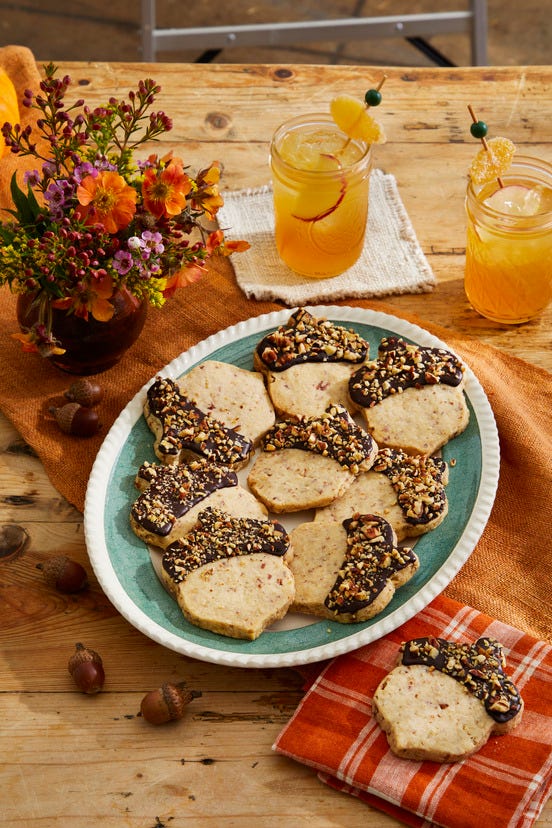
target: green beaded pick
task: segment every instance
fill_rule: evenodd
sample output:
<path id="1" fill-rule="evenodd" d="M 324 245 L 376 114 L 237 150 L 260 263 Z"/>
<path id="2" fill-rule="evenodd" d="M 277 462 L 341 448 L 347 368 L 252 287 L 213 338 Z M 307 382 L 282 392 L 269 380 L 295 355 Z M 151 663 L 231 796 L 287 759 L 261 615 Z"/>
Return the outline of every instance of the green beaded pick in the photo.
<path id="1" fill-rule="evenodd" d="M 365 101 L 367 105 L 372 107 L 377 106 L 381 103 L 382 97 L 381 93 L 376 89 L 369 89 L 365 94 Z"/>
<path id="2" fill-rule="evenodd" d="M 486 137 L 488 130 L 487 124 L 481 120 L 475 122 L 470 125 L 470 132 L 473 137 L 477 139 L 481 139 Z"/>

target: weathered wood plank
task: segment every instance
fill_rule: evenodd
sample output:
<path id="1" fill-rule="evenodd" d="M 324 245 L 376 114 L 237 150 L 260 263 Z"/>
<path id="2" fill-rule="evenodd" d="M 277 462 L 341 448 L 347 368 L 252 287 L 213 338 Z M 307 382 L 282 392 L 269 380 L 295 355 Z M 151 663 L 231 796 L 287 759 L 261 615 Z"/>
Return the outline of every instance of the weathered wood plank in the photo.
<path id="1" fill-rule="evenodd" d="M 11 793 L 3 801 L 3 820 L 14 828 L 40 825 L 88 828 L 92 825 L 120 826 L 175 827 L 187 825 L 232 825 L 249 827 L 281 825 L 362 828 L 367 825 L 382 828 L 395 822 L 349 797 L 329 793 L 310 770 L 270 752 L 270 745 L 298 702 L 297 693 L 266 694 L 207 691 L 192 703 L 184 720 L 155 728 L 137 716 L 142 694 L 134 692 L 103 693 L 91 698 L 78 693 L 33 693 L 0 699 L 4 734 L 0 758 L 3 789 Z"/>

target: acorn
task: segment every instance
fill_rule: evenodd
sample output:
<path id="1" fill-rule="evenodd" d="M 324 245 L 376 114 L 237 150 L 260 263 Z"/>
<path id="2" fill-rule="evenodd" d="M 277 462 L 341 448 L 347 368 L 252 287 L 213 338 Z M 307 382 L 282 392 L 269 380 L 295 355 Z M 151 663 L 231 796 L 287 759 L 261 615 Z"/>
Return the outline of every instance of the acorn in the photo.
<path id="1" fill-rule="evenodd" d="M 86 647 L 81 643 L 77 643 L 75 651 L 68 661 L 68 669 L 78 689 L 87 694 L 94 694 L 99 692 L 103 687 L 105 679 L 105 674 L 101 657 L 95 650 Z"/>
<path id="2" fill-rule="evenodd" d="M 88 576 L 86 571 L 81 564 L 71 559 L 65 555 L 60 554 L 53 556 L 43 563 L 36 565 L 42 572 L 48 584 L 56 589 L 59 593 L 69 594 L 81 592 L 88 586 Z"/>
<path id="3" fill-rule="evenodd" d="M 194 699 L 200 697 L 202 692 L 185 689 L 185 682 L 174 684 L 166 682 L 160 687 L 146 694 L 142 700 L 140 710 L 140 715 L 151 724 L 157 725 L 183 718 L 186 706 Z"/>
<path id="4" fill-rule="evenodd" d="M 102 389 L 99 384 L 88 378 L 80 378 L 71 384 L 69 388 L 63 394 L 69 401 L 78 403 L 86 408 L 90 408 L 96 405 L 102 399 L 103 393 Z"/>
<path id="5" fill-rule="evenodd" d="M 49 411 L 54 417 L 58 425 L 62 431 L 73 436 L 84 437 L 93 436 L 100 430 L 101 426 L 97 412 L 94 409 L 88 408 L 76 402 L 69 402 L 60 407 L 51 406 Z"/>

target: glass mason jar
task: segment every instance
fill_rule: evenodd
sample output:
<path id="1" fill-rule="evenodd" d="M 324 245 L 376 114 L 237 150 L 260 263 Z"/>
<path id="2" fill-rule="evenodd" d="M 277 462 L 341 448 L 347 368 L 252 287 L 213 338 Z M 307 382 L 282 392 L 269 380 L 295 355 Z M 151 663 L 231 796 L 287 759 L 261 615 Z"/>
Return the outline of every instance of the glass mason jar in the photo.
<path id="1" fill-rule="evenodd" d="M 290 119 L 277 128 L 272 139 L 270 157 L 273 187 L 276 246 L 280 257 L 295 272 L 313 278 L 327 278 L 342 273 L 356 262 L 363 248 L 368 212 L 369 181 L 372 159 L 371 145 L 351 139 L 338 128 L 329 114 L 313 114 Z"/>
<path id="2" fill-rule="evenodd" d="M 470 181 L 467 188 L 466 209 L 468 218 L 465 274 L 465 291 L 468 299 L 478 313 L 496 322 L 514 324 L 526 322 L 541 313 L 552 300 L 552 165 L 535 158 L 516 156 L 507 173 L 501 177 L 502 189 L 496 180 L 478 188 Z"/>

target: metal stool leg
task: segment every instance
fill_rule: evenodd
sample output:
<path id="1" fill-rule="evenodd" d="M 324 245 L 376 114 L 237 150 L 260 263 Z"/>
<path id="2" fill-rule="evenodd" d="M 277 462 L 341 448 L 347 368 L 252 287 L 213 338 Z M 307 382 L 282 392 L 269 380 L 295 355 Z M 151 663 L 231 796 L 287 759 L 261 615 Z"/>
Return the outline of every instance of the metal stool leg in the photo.
<path id="1" fill-rule="evenodd" d="M 154 62 L 156 59 L 156 45 L 155 41 L 156 29 L 156 11 L 155 0 L 142 0 L 142 60 L 145 62 Z"/>
<path id="2" fill-rule="evenodd" d="M 487 0 L 471 0 L 472 25 L 471 28 L 471 53 L 472 65 L 476 66 L 487 65 L 488 61 L 487 45 L 488 31 Z"/>

